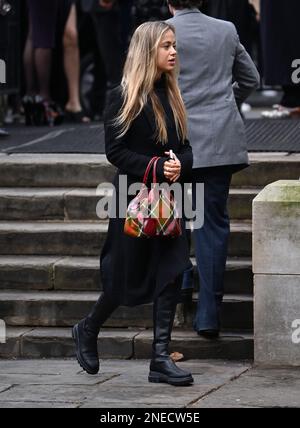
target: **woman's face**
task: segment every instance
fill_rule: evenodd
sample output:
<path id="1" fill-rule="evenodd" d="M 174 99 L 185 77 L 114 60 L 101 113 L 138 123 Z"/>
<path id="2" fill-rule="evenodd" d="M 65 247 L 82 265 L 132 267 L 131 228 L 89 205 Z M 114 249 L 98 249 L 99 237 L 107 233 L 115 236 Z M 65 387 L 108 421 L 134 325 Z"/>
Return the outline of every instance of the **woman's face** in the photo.
<path id="1" fill-rule="evenodd" d="M 163 36 L 159 44 L 158 48 L 157 61 L 157 65 L 159 74 L 171 71 L 175 68 L 176 64 L 176 58 L 177 54 L 176 49 L 176 40 L 174 32 L 172 30 L 168 30 Z"/>

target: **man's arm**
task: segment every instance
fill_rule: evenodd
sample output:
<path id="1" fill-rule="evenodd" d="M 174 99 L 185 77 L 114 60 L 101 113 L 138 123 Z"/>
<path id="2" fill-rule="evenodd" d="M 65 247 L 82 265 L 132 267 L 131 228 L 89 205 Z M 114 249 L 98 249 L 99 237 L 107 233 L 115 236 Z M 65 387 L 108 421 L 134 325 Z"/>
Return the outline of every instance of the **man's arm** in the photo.
<path id="1" fill-rule="evenodd" d="M 239 37 L 235 29 L 234 28 L 236 40 L 236 50 L 234 63 L 233 68 L 233 75 L 234 79 L 233 88 L 234 93 L 237 104 L 239 107 L 255 89 L 259 86 L 260 80 L 260 76 L 254 63 L 249 55 L 243 46 L 240 42 Z"/>

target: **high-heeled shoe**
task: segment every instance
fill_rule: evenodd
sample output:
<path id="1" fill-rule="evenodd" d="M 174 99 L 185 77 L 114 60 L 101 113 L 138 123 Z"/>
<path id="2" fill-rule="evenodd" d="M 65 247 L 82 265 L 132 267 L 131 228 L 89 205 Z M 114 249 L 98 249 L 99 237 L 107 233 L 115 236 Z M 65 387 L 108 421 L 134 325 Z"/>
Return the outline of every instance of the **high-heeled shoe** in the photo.
<path id="1" fill-rule="evenodd" d="M 50 126 L 50 127 L 62 124 L 64 119 L 64 115 L 62 109 L 54 101 L 50 101 L 46 100 L 39 96 L 35 96 L 34 113 L 34 117 L 33 121 L 36 126 Z"/>
<path id="2" fill-rule="evenodd" d="M 60 106 L 56 103 L 52 101 L 52 102 L 47 103 L 45 106 L 46 117 L 47 123 L 50 126 L 56 126 L 60 125 L 64 122 L 65 118 L 65 115 L 63 111 Z"/>
<path id="3" fill-rule="evenodd" d="M 33 96 L 27 95 L 25 95 L 22 100 L 22 104 L 24 111 L 25 118 L 25 122 L 26 126 L 32 126 L 34 123 L 33 115 L 34 113 L 34 105 L 35 101 Z"/>

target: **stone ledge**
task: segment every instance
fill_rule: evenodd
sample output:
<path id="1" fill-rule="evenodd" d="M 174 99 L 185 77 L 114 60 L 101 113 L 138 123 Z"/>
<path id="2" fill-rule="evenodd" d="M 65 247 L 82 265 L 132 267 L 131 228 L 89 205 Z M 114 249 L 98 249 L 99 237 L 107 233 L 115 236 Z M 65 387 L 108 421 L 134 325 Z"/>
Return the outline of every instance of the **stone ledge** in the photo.
<path id="1" fill-rule="evenodd" d="M 8 344 L 0 344 L 0 357 L 9 359 L 16 358 L 36 359 L 45 358 L 75 358 L 75 349 L 70 328 L 36 328 L 32 329 L 12 328 L 8 327 Z M 241 360 L 253 358 L 253 335 L 249 333 L 234 333 L 226 332 L 221 334 L 221 339 L 214 341 L 209 341 L 201 338 L 194 332 L 190 330 L 182 330 L 174 328 L 172 338 L 171 351 L 183 352 L 186 359 L 203 359 L 207 358 L 216 359 Z M 134 358 L 139 359 L 150 358 L 153 336 L 152 330 L 124 329 L 102 329 L 99 336 L 98 343 L 99 354 L 101 359 L 129 359 Z"/>

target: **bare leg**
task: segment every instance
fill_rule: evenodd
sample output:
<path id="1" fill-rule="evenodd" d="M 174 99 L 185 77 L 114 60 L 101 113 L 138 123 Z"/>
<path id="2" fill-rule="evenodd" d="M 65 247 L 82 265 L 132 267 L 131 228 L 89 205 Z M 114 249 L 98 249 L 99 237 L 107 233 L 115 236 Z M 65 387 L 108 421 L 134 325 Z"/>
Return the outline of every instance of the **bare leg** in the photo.
<path id="1" fill-rule="evenodd" d="M 66 110 L 74 113 L 82 111 L 79 94 L 80 63 L 80 58 L 78 44 L 77 22 L 76 9 L 75 5 L 72 5 L 68 19 L 66 25 L 64 33 L 63 41 L 64 49 L 64 66 L 67 79 L 68 83 L 69 99 L 65 107 Z M 89 121 L 86 117 L 83 121 Z"/>
<path id="2" fill-rule="evenodd" d="M 50 82 L 51 71 L 52 57 L 52 49 L 38 48 L 34 50 L 34 55 L 36 71 L 38 79 L 39 89 L 39 94 L 46 100 L 50 100 L 50 88 L 49 90 Z"/>
<path id="3" fill-rule="evenodd" d="M 27 38 L 23 55 L 23 60 L 25 76 L 26 84 L 26 94 L 30 95 L 34 95 L 36 91 L 34 75 L 35 74 L 34 67 L 34 51 L 32 41 L 32 31 L 30 27 Z"/>

